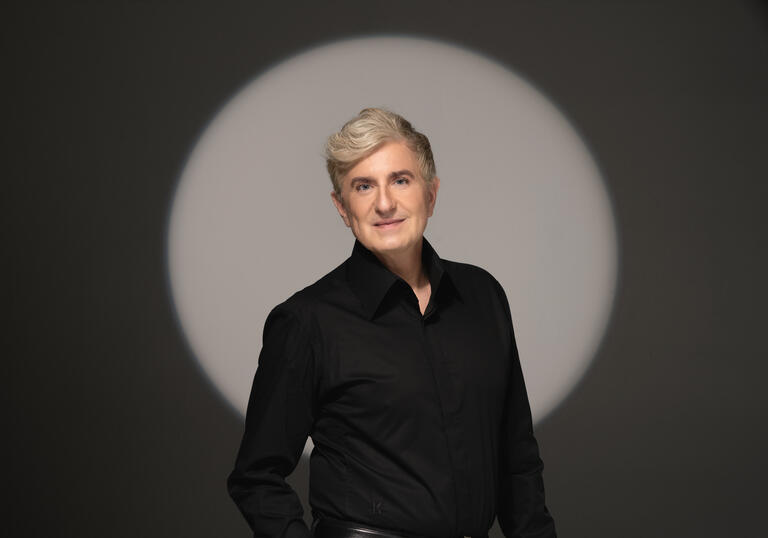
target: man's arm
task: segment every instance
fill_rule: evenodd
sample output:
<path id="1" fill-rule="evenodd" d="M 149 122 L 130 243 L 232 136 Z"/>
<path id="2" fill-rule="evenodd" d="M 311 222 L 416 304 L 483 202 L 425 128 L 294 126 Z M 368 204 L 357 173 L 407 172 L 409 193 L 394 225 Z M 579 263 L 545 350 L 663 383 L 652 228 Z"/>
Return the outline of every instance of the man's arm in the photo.
<path id="1" fill-rule="evenodd" d="M 497 515 L 501 529 L 507 538 L 556 538 L 554 522 L 545 504 L 545 496 L 542 475 L 543 463 L 539 455 L 538 445 L 533 433 L 532 418 L 514 334 L 508 301 L 501 285 L 496 282 L 500 296 L 505 308 L 511 339 L 510 368 L 500 442 L 500 482 Z"/>
<path id="2" fill-rule="evenodd" d="M 255 537 L 306 538 L 311 535 L 303 519 L 303 508 L 296 492 L 284 481 L 297 465 L 314 421 L 314 356 L 306 327 L 281 304 L 270 312 L 265 323 L 262 346 L 247 409 L 244 433 L 234 468 L 227 480 L 228 491 L 251 527 Z"/>

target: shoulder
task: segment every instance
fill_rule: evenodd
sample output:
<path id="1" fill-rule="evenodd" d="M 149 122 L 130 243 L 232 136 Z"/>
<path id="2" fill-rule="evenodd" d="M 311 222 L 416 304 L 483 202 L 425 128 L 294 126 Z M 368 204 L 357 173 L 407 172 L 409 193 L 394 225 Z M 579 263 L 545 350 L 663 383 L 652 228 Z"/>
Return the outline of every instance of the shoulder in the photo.
<path id="1" fill-rule="evenodd" d="M 460 294 L 477 307 L 484 311 L 503 313 L 503 317 L 511 323 L 511 313 L 507 295 L 502 285 L 497 278 L 486 269 L 477 265 L 442 259 L 445 270 L 449 274 Z"/>
<path id="2" fill-rule="evenodd" d="M 484 268 L 473 264 L 443 259 L 441 259 L 446 271 L 455 282 L 457 287 L 466 289 L 475 293 L 486 293 L 489 291 L 497 293 L 504 293 L 503 288 L 497 278 Z"/>
<path id="3" fill-rule="evenodd" d="M 345 285 L 346 262 L 344 262 L 314 282 L 297 291 L 272 308 L 268 317 L 287 317 L 307 328 L 311 327 L 316 319 L 318 310 L 338 296 L 340 291 Z"/>

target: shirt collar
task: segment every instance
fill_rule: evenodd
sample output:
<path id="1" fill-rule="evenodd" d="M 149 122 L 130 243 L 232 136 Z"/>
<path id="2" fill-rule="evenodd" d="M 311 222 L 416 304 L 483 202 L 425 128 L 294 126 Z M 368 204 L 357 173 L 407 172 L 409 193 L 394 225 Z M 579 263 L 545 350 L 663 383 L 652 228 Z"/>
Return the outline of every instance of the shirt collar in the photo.
<path id="1" fill-rule="evenodd" d="M 351 256 L 348 261 L 347 277 L 353 291 L 361 301 L 367 319 L 372 319 L 385 296 L 396 281 L 406 282 L 385 267 L 377 257 L 356 238 Z M 422 262 L 426 267 L 433 294 L 437 297 L 438 289 L 442 295 L 450 290 L 458 296 L 455 281 L 447 270 L 446 266 L 426 238 L 422 236 Z"/>

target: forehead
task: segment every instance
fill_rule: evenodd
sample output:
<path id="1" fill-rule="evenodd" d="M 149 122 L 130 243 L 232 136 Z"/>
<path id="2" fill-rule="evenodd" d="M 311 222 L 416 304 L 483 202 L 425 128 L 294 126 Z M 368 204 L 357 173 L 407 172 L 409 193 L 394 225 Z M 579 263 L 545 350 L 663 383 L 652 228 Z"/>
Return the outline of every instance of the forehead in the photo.
<path id="1" fill-rule="evenodd" d="M 370 154 L 361 160 L 345 174 L 344 180 L 350 180 L 356 177 L 368 177 L 375 179 L 386 176 L 395 171 L 409 170 L 415 177 L 419 176 L 418 162 L 415 153 L 402 141 L 391 141 L 383 144 Z"/>

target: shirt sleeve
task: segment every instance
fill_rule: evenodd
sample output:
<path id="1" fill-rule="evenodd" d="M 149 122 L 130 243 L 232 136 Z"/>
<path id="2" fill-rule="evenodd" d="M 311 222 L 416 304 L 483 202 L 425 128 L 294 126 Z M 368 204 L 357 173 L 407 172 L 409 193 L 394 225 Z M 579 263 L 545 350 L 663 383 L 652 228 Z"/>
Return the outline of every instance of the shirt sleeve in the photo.
<path id="1" fill-rule="evenodd" d="M 306 538 L 310 536 L 310 532 L 303 520 L 303 510 L 299 497 L 285 480 L 297 465 L 314 421 L 314 356 L 307 328 L 301 324 L 297 316 L 282 305 L 278 305 L 270 313 L 265 322 L 262 346 L 247 408 L 244 433 L 234 467 L 227 481 L 228 492 L 249 524 L 255 537 Z"/>
<path id="2" fill-rule="evenodd" d="M 542 475 L 543 463 L 540 457 L 538 445 L 533 433 L 532 417 L 515 339 L 509 305 L 504 291 L 500 284 L 496 282 L 497 290 L 504 307 L 511 338 L 511 350 L 509 374 L 500 442 L 500 479 L 497 517 L 503 534 L 508 538 L 556 538 L 554 522 L 545 504 L 545 495 Z"/>

